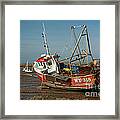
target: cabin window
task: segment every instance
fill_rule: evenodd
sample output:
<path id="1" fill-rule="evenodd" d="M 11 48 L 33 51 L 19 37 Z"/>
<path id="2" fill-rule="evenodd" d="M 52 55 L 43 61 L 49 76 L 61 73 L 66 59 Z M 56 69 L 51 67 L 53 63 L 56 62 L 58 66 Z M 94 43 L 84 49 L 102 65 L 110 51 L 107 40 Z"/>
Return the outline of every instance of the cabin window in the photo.
<path id="1" fill-rule="evenodd" d="M 40 62 L 37 62 L 33 65 L 38 68 L 40 66 L 39 63 Z"/>
<path id="2" fill-rule="evenodd" d="M 43 61 L 43 68 L 46 68 L 46 65 Z"/>
<path id="3" fill-rule="evenodd" d="M 50 59 L 47 63 L 48 66 L 52 65 L 52 61 Z"/>
<path id="4" fill-rule="evenodd" d="M 41 66 L 41 63 L 39 62 L 38 61 L 38 65 Z"/>
<path id="5" fill-rule="evenodd" d="M 44 67 L 42 68 L 46 68 L 46 64 L 43 62 L 38 62 L 38 65 Z"/>

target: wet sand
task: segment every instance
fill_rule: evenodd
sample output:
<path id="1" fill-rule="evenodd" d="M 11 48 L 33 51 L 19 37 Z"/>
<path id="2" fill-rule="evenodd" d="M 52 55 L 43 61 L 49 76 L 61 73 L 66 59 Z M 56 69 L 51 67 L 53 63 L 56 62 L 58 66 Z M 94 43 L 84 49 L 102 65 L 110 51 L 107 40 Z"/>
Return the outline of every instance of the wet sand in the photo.
<path id="1" fill-rule="evenodd" d="M 41 82 L 35 74 L 36 73 L 26 73 L 21 71 L 20 76 L 20 99 L 23 100 L 100 100 L 99 93 L 99 91 L 93 90 L 89 90 L 85 89 L 87 90 L 73 91 L 71 89 L 71 91 L 59 89 L 51 88 L 42 84 L 41 83 Z"/>

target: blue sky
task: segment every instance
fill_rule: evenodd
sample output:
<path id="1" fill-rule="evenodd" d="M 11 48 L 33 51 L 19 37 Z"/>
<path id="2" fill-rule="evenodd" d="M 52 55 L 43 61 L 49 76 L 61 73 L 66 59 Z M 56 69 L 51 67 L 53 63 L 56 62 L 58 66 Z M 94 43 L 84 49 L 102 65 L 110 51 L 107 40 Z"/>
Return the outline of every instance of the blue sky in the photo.
<path id="1" fill-rule="evenodd" d="M 45 53 L 45 50 L 43 46 L 45 44 L 43 44 L 44 42 L 42 36 L 43 29 L 42 24 L 44 22 L 46 29 L 48 41 L 48 45 L 50 50 L 50 53 L 54 54 L 56 51 L 61 57 L 59 58 L 63 59 L 61 58 L 69 57 L 70 56 L 75 45 L 74 41 L 75 41 L 73 34 L 70 28 L 74 25 L 76 26 L 81 25 L 86 25 L 88 29 L 90 39 L 91 43 L 91 47 L 92 53 L 94 58 L 100 58 L 100 21 L 98 20 L 42 20 L 44 21 L 38 20 L 21 20 L 20 23 L 20 63 L 26 63 L 27 60 L 31 63 L 35 61 L 40 55 Z M 76 31 L 77 35 L 80 31 L 80 29 L 77 29 Z M 79 44 L 82 44 L 83 46 L 84 42 L 83 42 Z"/>

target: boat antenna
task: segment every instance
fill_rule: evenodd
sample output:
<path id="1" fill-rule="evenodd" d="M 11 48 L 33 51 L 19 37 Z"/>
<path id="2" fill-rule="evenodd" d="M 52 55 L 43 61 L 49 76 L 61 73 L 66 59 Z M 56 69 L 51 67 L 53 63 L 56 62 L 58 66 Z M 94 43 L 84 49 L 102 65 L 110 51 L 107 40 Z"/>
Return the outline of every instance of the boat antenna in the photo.
<path id="1" fill-rule="evenodd" d="M 44 46 L 46 50 L 46 54 L 49 55 L 50 53 L 49 52 L 49 48 L 47 42 L 47 37 L 45 27 L 44 23 L 42 23 L 43 27 L 43 31 L 42 35 L 44 42 Z"/>

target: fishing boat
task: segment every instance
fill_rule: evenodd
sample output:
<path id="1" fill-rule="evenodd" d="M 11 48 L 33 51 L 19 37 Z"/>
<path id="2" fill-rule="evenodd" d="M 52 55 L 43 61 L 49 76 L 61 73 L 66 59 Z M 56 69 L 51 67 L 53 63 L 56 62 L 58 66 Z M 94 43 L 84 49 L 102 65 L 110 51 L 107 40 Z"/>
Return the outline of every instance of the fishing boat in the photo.
<path id="1" fill-rule="evenodd" d="M 59 59 L 60 56 L 59 55 L 55 53 L 54 55 L 50 54 L 48 45 L 47 41 L 47 37 L 45 27 L 43 23 L 43 31 L 42 36 L 44 41 L 44 45 L 46 52 L 46 54 L 42 54 L 34 63 L 33 67 L 36 74 L 42 83 L 50 87 L 65 89 L 74 89 L 72 90 L 79 89 L 89 89 L 93 88 L 96 84 L 98 85 L 100 80 L 99 77 L 100 72 L 100 68 L 98 64 L 94 58 L 93 58 L 90 46 L 90 42 L 86 25 L 78 26 L 71 26 L 71 31 L 72 29 L 75 40 L 75 44 L 74 48 L 70 57 L 60 60 Z M 79 44 L 83 36 L 84 37 L 86 38 L 86 43 L 87 49 L 84 49 L 80 50 L 80 46 Z M 75 30 L 77 28 L 81 28 L 81 33 L 78 35 L 76 35 Z M 88 59 L 88 55 L 91 59 L 91 61 L 88 65 L 88 63 L 83 64 L 86 59 Z M 66 64 L 66 60 L 70 61 Z"/>
<path id="2" fill-rule="evenodd" d="M 26 64 L 22 71 L 28 73 L 32 73 L 32 71 L 29 67 L 28 59 L 26 63 Z"/>

